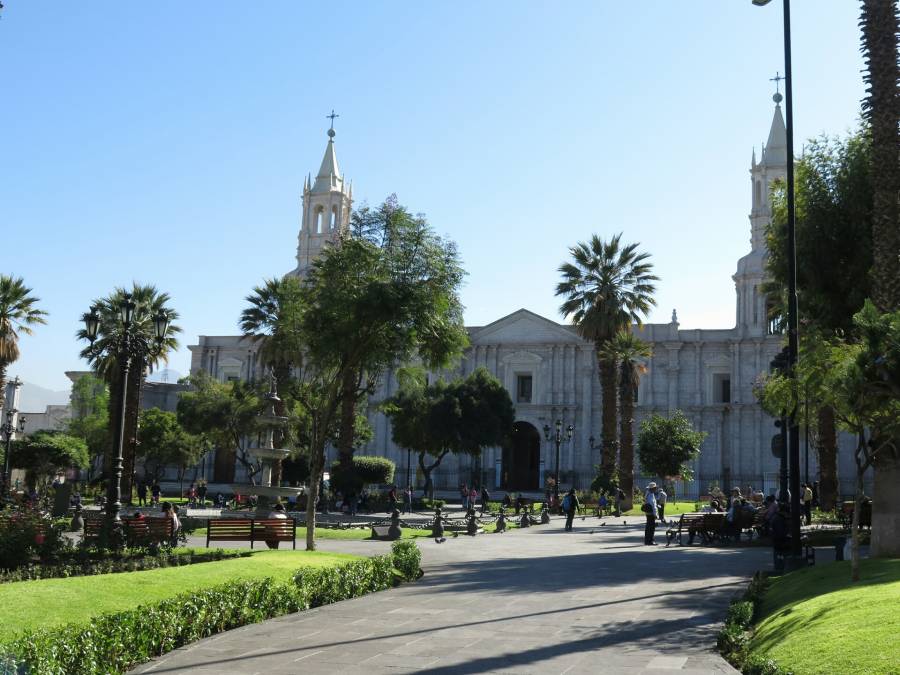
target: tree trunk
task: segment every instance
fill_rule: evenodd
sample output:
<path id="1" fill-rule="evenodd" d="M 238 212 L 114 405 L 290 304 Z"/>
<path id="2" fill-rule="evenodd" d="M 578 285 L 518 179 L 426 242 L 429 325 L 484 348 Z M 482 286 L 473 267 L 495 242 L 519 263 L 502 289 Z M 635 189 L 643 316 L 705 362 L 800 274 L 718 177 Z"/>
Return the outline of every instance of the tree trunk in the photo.
<path id="1" fill-rule="evenodd" d="M 620 451 L 619 484 L 625 495 L 623 510 L 630 510 L 633 505 L 633 495 L 634 479 L 633 475 L 634 463 L 633 429 L 634 419 L 634 392 L 632 383 L 628 381 L 623 381 L 620 393 Z"/>
<path id="2" fill-rule="evenodd" d="M 138 362 L 134 364 L 129 374 L 129 380 L 127 384 L 127 394 L 125 432 L 123 442 L 123 473 L 121 482 L 122 502 L 129 505 L 132 503 L 132 485 L 136 466 L 138 421 L 141 407 L 141 396 L 146 369 L 143 363 Z"/>
<path id="3" fill-rule="evenodd" d="M 287 411 L 283 396 L 288 386 L 291 374 L 289 367 L 283 366 L 279 366 L 274 372 L 276 382 L 278 389 L 282 392 L 282 396 L 274 406 L 276 415 L 281 416 L 286 416 Z M 273 463 L 271 479 L 271 485 L 277 487 L 281 485 L 283 477 L 283 459 L 276 459 Z M 281 429 L 276 429 L 273 436 L 273 447 L 279 449 L 284 447 L 284 431 Z"/>
<path id="4" fill-rule="evenodd" d="M 871 544 L 871 553 L 873 557 L 900 557 L 900 501 L 897 497 L 897 488 L 900 483 L 900 458 L 887 447 L 879 451 L 874 463 L 874 481 L 872 511 Z"/>
<path id="5" fill-rule="evenodd" d="M 854 509 L 851 521 L 851 580 L 855 582 L 859 580 L 859 539 L 860 537 L 859 528 L 864 492 L 863 493 L 865 466 L 861 461 L 861 456 L 865 457 L 865 445 L 866 441 L 863 433 L 860 433 L 858 439 L 860 446 L 856 452 L 856 465 L 857 463 L 855 500 Z"/>
<path id="6" fill-rule="evenodd" d="M 117 422 L 119 418 L 121 389 L 121 371 L 117 365 L 111 369 L 108 382 L 110 395 L 107 404 L 108 419 L 107 450 L 104 454 L 102 471 L 105 482 L 111 481 L 113 461 L 117 439 L 118 429 Z"/>
<path id="7" fill-rule="evenodd" d="M 834 409 L 828 405 L 819 408 L 817 414 L 818 419 L 817 448 L 820 474 L 818 496 L 820 509 L 824 511 L 830 511 L 835 508 L 838 500 L 837 460 L 837 436 Z"/>
<path id="8" fill-rule="evenodd" d="M 315 534 L 316 512 L 316 502 L 318 496 L 324 461 L 324 443 L 315 442 L 311 444 L 310 461 L 309 488 L 307 500 L 306 519 L 306 551 L 316 551 Z"/>
<path id="9" fill-rule="evenodd" d="M 617 408 L 616 363 L 598 356 L 602 397 L 601 437 L 602 441 L 601 458 L 601 471 L 608 477 L 612 475 L 616 464 L 616 432 Z"/>

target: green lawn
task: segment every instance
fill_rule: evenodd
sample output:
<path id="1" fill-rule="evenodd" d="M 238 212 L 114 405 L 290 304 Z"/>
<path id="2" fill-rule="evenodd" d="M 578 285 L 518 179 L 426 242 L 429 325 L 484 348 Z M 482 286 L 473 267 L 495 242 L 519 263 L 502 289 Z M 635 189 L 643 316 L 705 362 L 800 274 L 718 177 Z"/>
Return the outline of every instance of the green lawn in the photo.
<path id="1" fill-rule="evenodd" d="M 696 502 L 692 501 L 678 501 L 674 502 L 668 502 L 665 507 L 665 516 L 667 520 L 672 517 L 677 516 L 683 513 L 690 513 L 696 511 Z M 639 516 L 644 515 L 640 508 L 641 504 L 636 501 L 634 507 L 630 510 L 624 513 L 624 515 L 631 516 Z"/>
<path id="2" fill-rule="evenodd" d="M 318 552 L 284 551 L 259 551 L 249 557 L 146 571 L 17 582 L 0 585 L 0 640 L 6 639 L 26 629 L 51 626 L 83 620 L 99 614 L 131 609 L 138 605 L 155 602 L 181 593 L 215 585 L 232 580 L 271 577 L 281 580 L 289 577 L 302 566 L 328 566 L 357 558 L 352 555 Z"/>
<path id="3" fill-rule="evenodd" d="M 900 605 L 900 559 L 862 560 L 860 583 L 850 583 L 850 562 L 819 565 L 774 579 L 759 608 L 760 619 L 750 645 L 751 651 L 773 659 L 784 669 L 799 675 L 830 673 L 845 675 L 870 675 L 900 672 L 900 641 L 897 637 L 897 609 Z"/>

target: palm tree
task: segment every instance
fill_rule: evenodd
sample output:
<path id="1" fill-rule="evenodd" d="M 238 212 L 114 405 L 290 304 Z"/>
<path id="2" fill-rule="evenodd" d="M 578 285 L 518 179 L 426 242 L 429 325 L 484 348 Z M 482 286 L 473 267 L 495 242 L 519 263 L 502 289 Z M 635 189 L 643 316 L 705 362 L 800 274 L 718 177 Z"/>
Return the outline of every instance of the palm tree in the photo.
<path id="1" fill-rule="evenodd" d="M 657 276 L 653 275 L 648 253 L 638 252 L 638 243 L 622 245 L 621 233 L 604 242 L 598 235 L 569 249 L 574 262 L 565 262 L 558 268 L 564 278 L 557 286 L 556 295 L 566 297 L 559 310 L 564 317 L 571 317 L 581 336 L 596 345 L 602 393 L 601 472 L 609 477 L 614 470 L 616 454 L 616 360 L 603 355 L 602 349 L 620 331 L 628 328 L 634 323 L 640 325 L 643 317 L 655 303 L 653 296 Z"/>
<path id="2" fill-rule="evenodd" d="M 20 353 L 18 341 L 20 334 L 32 335 L 31 325 L 45 324 L 46 312 L 37 308 L 38 298 L 31 295 L 32 289 L 25 286 L 23 279 L 0 274 L 0 409 L 4 408 L 6 377 L 8 366 L 19 358 Z"/>
<path id="3" fill-rule="evenodd" d="M 262 286 L 255 287 L 252 293 L 245 298 L 249 305 L 242 311 L 239 323 L 242 333 L 253 341 L 260 342 L 259 355 L 261 363 L 270 368 L 282 393 L 286 391 L 293 367 L 300 364 L 302 347 L 299 336 L 299 308 L 303 295 L 302 282 L 295 277 L 267 279 Z M 279 459 L 273 466 L 272 483 L 276 485 L 281 483 L 282 463 Z M 275 413 L 281 416 L 287 414 L 283 400 L 276 405 Z M 283 435 L 277 432 L 273 441 L 276 448 L 283 447 Z"/>
<path id="4" fill-rule="evenodd" d="M 631 509 L 634 484 L 634 435 L 633 431 L 635 399 L 640 378 L 647 370 L 642 361 L 652 355 L 651 345 L 639 339 L 629 330 L 622 330 L 608 343 L 601 348 L 604 358 L 618 363 L 619 397 L 619 473 L 619 486 L 626 495 L 625 510 Z"/>
<path id="5" fill-rule="evenodd" d="M 900 154 L 900 136 L 898 130 L 900 107 L 898 52 L 898 36 L 900 25 L 896 0 L 863 0 L 860 21 L 862 36 L 862 49 L 866 63 L 867 96 L 863 102 L 863 113 L 871 128 L 872 146 L 873 223 L 872 227 L 873 261 L 871 276 L 873 287 L 873 300 L 880 311 L 885 312 L 900 309 L 900 212 L 897 197 L 900 187 L 900 167 L 897 159 Z M 900 556 L 900 541 L 895 524 L 900 518 L 900 507 L 893 495 L 900 476 L 900 452 L 880 457 L 874 469 L 874 497 L 872 529 L 872 554 L 882 556 Z"/>
<path id="6" fill-rule="evenodd" d="M 153 286 L 134 283 L 131 289 L 117 288 L 107 297 L 96 300 L 94 304 L 101 318 L 97 339 L 82 350 L 81 357 L 88 361 L 97 375 L 109 383 L 109 419 L 112 426 L 118 418 L 121 386 L 121 366 L 117 349 L 123 333 L 118 311 L 127 292 L 135 304 L 131 328 L 131 364 L 126 398 L 125 431 L 123 454 L 122 496 L 130 504 L 137 449 L 137 431 L 141 394 L 146 376 L 161 364 L 168 363 L 168 355 L 179 347 L 176 336 L 182 329 L 173 323 L 180 315 L 169 306 L 170 296 Z M 154 318 L 162 310 L 170 319 L 165 337 L 161 343 L 155 339 Z M 87 340 L 87 332 L 83 328 L 76 334 L 79 339 Z M 104 467 L 108 473 L 111 460 L 111 450 L 107 455 Z"/>

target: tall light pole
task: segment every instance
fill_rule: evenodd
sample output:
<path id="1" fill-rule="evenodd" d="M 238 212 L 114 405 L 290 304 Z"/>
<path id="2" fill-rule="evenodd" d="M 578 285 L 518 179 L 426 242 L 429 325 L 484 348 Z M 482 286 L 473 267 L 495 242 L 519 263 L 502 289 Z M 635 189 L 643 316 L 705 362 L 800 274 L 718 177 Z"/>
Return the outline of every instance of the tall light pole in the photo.
<path id="1" fill-rule="evenodd" d="M 794 376 L 798 358 L 798 321 L 797 268 L 795 218 L 794 159 L 793 146 L 792 79 L 790 8 L 790 0 L 783 0 L 783 27 L 785 78 L 785 108 L 787 164 L 786 170 L 787 196 L 788 318 L 788 369 Z M 788 444 L 791 502 L 791 526 L 792 554 L 794 558 L 800 558 L 802 551 L 800 536 L 800 452 L 800 435 L 795 412 L 789 417 Z M 771 0 L 751 0 L 755 6 L 766 6 Z"/>
<path id="2" fill-rule="evenodd" d="M 560 445 L 563 440 L 567 441 L 571 439 L 574 431 L 573 425 L 569 424 L 565 430 L 565 435 L 563 435 L 562 424 L 562 420 L 558 419 L 554 423 L 555 432 L 551 434 L 551 427 L 546 423 L 543 428 L 546 441 L 553 441 L 555 444 L 555 477 L 554 492 L 555 502 L 559 504 L 559 481 L 560 459 Z"/>
<path id="3" fill-rule="evenodd" d="M 13 421 L 19 411 L 14 408 L 6 412 L 6 421 L 0 427 L 0 429 L 5 437 L 5 451 L 2 482 L 3 480 L 3 496 L 7 496 L 9 492 L 10 481 L 11 443 L 16 432 L 23 432 L 26 424 L 26 419 L 24 415 L 18 415 L 15 425 Z"/>

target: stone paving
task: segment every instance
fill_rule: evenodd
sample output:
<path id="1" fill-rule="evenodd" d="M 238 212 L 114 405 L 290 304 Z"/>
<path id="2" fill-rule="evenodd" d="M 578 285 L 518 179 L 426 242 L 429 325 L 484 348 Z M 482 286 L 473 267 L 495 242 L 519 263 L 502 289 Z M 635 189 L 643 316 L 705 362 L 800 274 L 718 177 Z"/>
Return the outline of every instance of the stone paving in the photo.
<path id="1" fill-rule="evenodd" d="M 502 534 L 454 538 L 440 545 L 429 539 L 419 540 L 426 574 L 420 581 L 375 594 L 241 628 L 190 645 L 135 669 L 133 673 L 257 673 L 271 675 L 306 673 L 397 673 L 424 672 L 440 674 L 499 673 L 685 673 L 737 673 L 712 650 L 729 599 L 742 590 L 753 571 L 771 564 L 769 548 L 643 547 L 641 519 L 607 520 L 601 527 L 596 518 L 577 520 L 575 532 L 566 534 L 557 518 L 550 525 Z M 321 540 L 320 549 L 369 554 L 387 551 L 389 544 L 378 542 Z"/>

